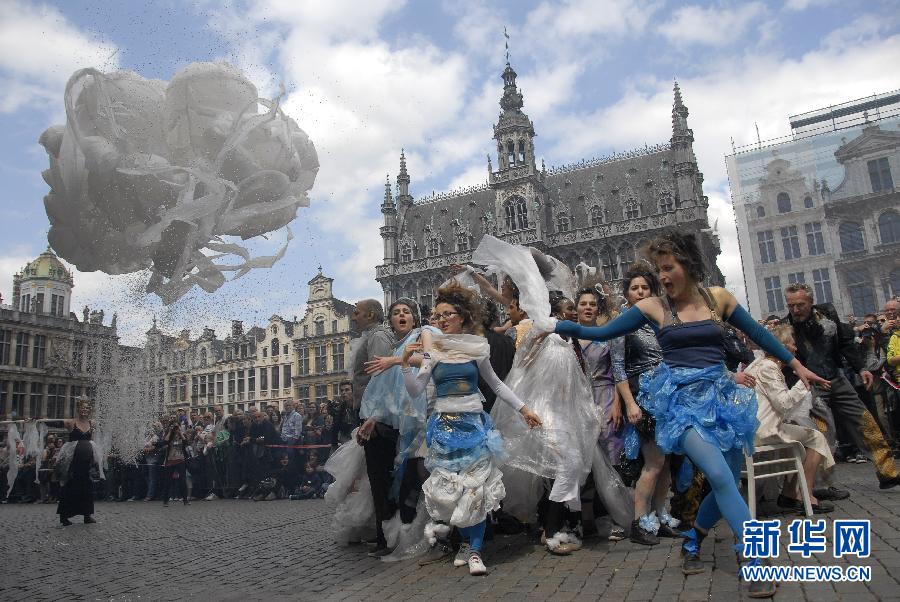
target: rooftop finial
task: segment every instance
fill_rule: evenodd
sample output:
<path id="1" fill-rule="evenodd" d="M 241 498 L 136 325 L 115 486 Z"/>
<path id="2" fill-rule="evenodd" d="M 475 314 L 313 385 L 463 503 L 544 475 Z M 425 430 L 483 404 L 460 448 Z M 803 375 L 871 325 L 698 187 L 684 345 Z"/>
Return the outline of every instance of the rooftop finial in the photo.
<path id="1" fill-rule="evenodd" d="M 510 61 L 509 50 L 509 41 L 510 37 L 508 33 L 507 32 L 506 26 L 504 26 L 505 48 L 506 62 L 508 65 Z"/>

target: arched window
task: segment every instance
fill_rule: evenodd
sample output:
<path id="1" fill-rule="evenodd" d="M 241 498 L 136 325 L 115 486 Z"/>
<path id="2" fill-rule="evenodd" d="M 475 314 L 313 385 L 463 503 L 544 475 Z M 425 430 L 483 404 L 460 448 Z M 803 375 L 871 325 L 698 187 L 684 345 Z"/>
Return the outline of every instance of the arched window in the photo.
<path id="1" fill-rule="evenodd" d="M 564 213 L 560 213 L 556 219 L 557 232 L 568 232 L 570 228 L 570 224 L 569 217 Z"/>
<path id="2" fill-rule="evenodd" d="M 791 211 L 791 200 L 789 195 L 785 192 L 782 192 L 777 195 L 777 207 L 779 213 L 787 213 Z"/>
<path id="3" fill-rule="evenodd" d="M 408 262 L 412 260 L 412 245 L 408 242 L 401 245 L 401 261 Z"/>
<path id="4" fill-rule="evenodd" d="M 602 264 L 603 276 L 606 281 L 610 282 L 618 278 L 618 273 L 616 257 L 616 253 L 611 247 L 607 246 L 600 252 L 600 260 Z"/>
<path id="5" fill-rule="evenodd" d="M 867 269 L 863 268 L 850 270 L 847 274 L 847 286 L 851 302 L 853 313 L 858 316 L 862 316 L 867 313 L 872 313 L 876 311 L 876 306 L 874 290 L 871 278 Z"/>
<path id="6" fill-rule="evenodd" d="M 208 357 L 207 350 L 205 347 L 200 349 L 200 366 L 203 367 L 207 367 L 208 363 Z"/>
<path id="7" fill-rule="evenodd" d="M 765 217 L 766 214 L 765 209 L 762 205 L 758 206 L 757 205 L 756 212 L 757 218 L 761 218 Z"/>
<path id="8" fill-rule="evenodd" d="M 461 231 L 456 234 L 456 238 L 457 250 L 459 252 L 468 250 L 469 246 L 469 237 L 467 232 Z"/>
<path id="9" fill-rule="evenodd" d="M 862 229 L 859 223 L 852 222 L 843 222 L 839 227 L 839 236 L 843 253 L 864 250 L 865 247 L 864 242 Z"/>
<path id="10" fill-rule="evenodd" d="M 660 212 L 663 213 L 674 211 L 675 207 L 673 198 L 671 192 L 664 192 L 660 194 L 659 201 Z"/>
<path id="11" fill-rule="evenodd" d="M 524 140 L 520 140 L 519 143 L 519 162 L 524 163 L 525 161 L 526 144 L 525 144 Z"/>
<path id="12" fill-rule="evenodd" d="M 319 316 L 314 319 L 315 329 L 315 336 L 323 336 L 325 333 L 325 319 L 323 316 Z"/>
<path id="13" fill-rule="evenodd" d="M 507 228 L 508 231 L 523 230 L 528 228 L 527 206 L 525 200 L 521 197 L 513 197 L 507 201 L 504 208 Z"/>
<path id="14" fill-rule="evenodd" d="M 603 215 L 603 211 L 601 207 L 597 205 L 590 208 L 590 218 L 592 226 L 598 226 L 603 224 L 604 220 Z"/>
<path id="15" fill-rule="evenodd" d="M 640 217 L 640 206 L 637 201 L 633 198 L 629 198 L 625 203 L 624 214 L 624 219 L 635 219 Z"/>
<path id="16" fill-rule="evenodd" d="M 900 296 L 900 268 L 896 268 L 891 271 L 890 276 L 890 286 L 891 290 L 890 292 L 891 296 Z"/>
<path id="17" fill-rule="evenodd" d="M 619 248 L 619 256 L 620 274 L 624 275 L 630 266 L 635 260 L 634 248 L 630 244 L 626 243 Z"/>
<path id="18" fill-rule="evenodd" d="M 881 243 L 885 244 L 889 243 L 900 242 L 900 215 L 893 211 L 887 211 L 882 213 L 878 220 Z"/>
<path id="19" fill-rule="evenodd" d="M 507 156 L 508 164 L 511 166 L 515 164 L 515 147 L 514 142 L 508 140 L 507 145 Z"/>
<path id="20" fill-rule="evenodd" d="M 279 341 L 276 337 L 271 340 L 271 356 L 274 357 L 278 356 L 280 353 L 280 348 Z"/>
<path id="21" fill-rule="evenodd" d="M 891 297 L 895 297 L 900 296 L 900 268 L 895 268 L 891 271 L 890 288 L 891 286 L 890 295 Z"/>
<path id="22" fill-rule="evenodd" d="M 813 200 L 811 196 L 807 194 L 804 198 L 804 208 L 812 208 L 813 206 Z"/>
<path id="23" fill-rule="evenodd" d="M 427 251 L 429 257 L 433 257 L 440 254 L 440 245 L 438 239 L 432 239 L 428 241 Z"/>

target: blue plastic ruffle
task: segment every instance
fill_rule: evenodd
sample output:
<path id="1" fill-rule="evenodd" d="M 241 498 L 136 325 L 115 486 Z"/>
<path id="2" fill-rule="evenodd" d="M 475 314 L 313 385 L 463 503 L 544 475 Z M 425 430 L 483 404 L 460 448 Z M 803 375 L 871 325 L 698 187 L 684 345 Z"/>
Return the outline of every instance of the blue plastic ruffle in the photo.
<path id="1" fill-rule="evenodd" d="M 753 389 L 738 386 L 724 364 L 720 364 L 703 368 L 672 368 L 663 362 L 653 370 L 641 375 L 638 404 L 649 411 L 656 419 L 656 442 L 664 453 L 684 453 L 681 443 L 682 436 L 688 428 L 694 428 L 703 439 L 726 452 L 735 448 L 742 448 L 745 453 L 752 454 L 755 435 L 759 424 L 757 417 L 757 401 Z"/>
<path id="2" fill-rule="evenodd" d="M 502 437 L 494 427 L 490 416 L 484 412 L 468 412 L 466 413 L 434 413 L 428 420 L 426 432 L 426 443 L 428 447 L 425 464 L 428 469 L 440 468 L 456 472 L 463 470 L 476 461 L 490 454 L 500 463 L 505 457 Z"/>

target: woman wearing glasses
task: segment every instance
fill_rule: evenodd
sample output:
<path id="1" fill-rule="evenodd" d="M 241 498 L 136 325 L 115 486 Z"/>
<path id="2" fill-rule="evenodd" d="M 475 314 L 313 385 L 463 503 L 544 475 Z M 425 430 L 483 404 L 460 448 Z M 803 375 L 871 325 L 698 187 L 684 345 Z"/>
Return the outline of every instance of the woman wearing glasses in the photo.
<path id="1" fill-rule="evenodd" d="M 407 390 L 411 396 L 422 395 L 429 381 L 433 380 L 436 390 L 435 408 L 427 422 L 425 467 L 431 472 L 423 487 L 427 510 L 438 526 L 429 525 L 428 532 L 435 536 L 449 532 L 449 525 L 458 527 L 464 542 L 453 564 L 459 567 L 468 564 L 471 575 L 484 575 L 487 571 L 481 557 L 481 550 L 488 513 L 498 508 L 505 494 L 498 462 L 503 456 L 503 443 L 499 432 L 494 429 L 490 416 L 483 411 L 483 398 L 478 389 L 478 376 L 482 377 L 501 400 L 516 409 L 530 427 L 540 426 L 541 421 L 495 374 L 489 363 L 489 345 L 481 333 L 481 303 L 476 294 L 454 282 L 438 290 L 434 311 L 441 334 L 407 345 L 401 357 L 401 364 Z M 408 361 L 413 353 L 426 350 L 419 373 L 414 375 Z"/>

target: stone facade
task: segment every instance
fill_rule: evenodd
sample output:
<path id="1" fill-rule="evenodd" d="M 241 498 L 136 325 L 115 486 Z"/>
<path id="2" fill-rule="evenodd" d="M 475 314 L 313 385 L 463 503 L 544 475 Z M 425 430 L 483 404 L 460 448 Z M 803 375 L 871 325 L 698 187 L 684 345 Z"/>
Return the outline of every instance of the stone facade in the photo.
<path id="1" fill-rule="evenodd" d="M 98 388 L 112 383 L 119 370 L 120 357 L 115 314 L 109 325 L 104 324 L 104 313 L 84 307 L 81 320 L 69 310 L 74 282 L 71 274 L 49 248 L 14 276 L 12 305 L 0 305 L 0 415 L 11 419 L 32 418 L 69 418 L 75 416 L 75 400 L 83 393 L 94 401 Z"/>
<path id="2" fill-rule="evenodd" d="M 750 312 L 758 316 L 785 315 L 784 289 L 793 282 L 804 282 L 813 288 L 816 303 L 832 303 L 842 319 L 852 315 L 859 317 L 882 307 L 887 298 L 900 293 L 900 197 L 894 179 L 900 171 L 900 119 L 890 118 L 876 124 L 864 123 L 859 127 L 829 131 L 733 155 L 727 159 Z"/>
<path id="3" fill-rule="evenodd" d="M 155 321 L 140 352 L 141 377 L 138 393 L 157 406 L 160 411 L 173 412 L 181 409 L 204 412 L 221 403 L 228 413 L 273 404 L 282 409 L 285 400 L 326 400 L 337 396 L 339 382 L 345 378 L 350 336 L 356 332 L 351 318 L 353 305 L 333 297 L 331 280 L 320 272 L 308 282 L 309 292 L 306 312 L 302 319 L 288 320 L 274 314 L 264 327 L 254 327 L 245 331 L 241 321 L 232 321 L 231 333 L 224 339 L 217 338 L 213 329 L 204 328 L 200 336 L 192 339 L 187 329 L 174 337 L 160 331 Z"/>
<path id="4" fill-rule="evenodd" d="M 580 163 L 548 169 L 535 163 L 534 126 L 522 109 L 525 101 L 516 86 L 516 73 L 508 63 L 502 76 L 504 82 L 500 118 L 494 126 L 498 168 L 494 170 L 490 155 L 487 161 L 488 181 L 483 185 L 414 200 L 410 193 L 411 180 L 402 151 L 395 200 L 388 181 L 381 209 L 385 220 L 380 232 L 384 242 L 384 263 L 376 268 L 376 277 L 382 286 L 386 305 L 401 296 L 414 298 L 431 307 L 435 288 L 450 276 L 450 264 L 467 263 L 484 234 L 491 234 L 511 243 L 534 246 L 559 258 L 572 269 L 581 262 L 600 268 L 605 280 L 617 286 L 624 267 L 632 263 L 643 245 L 663 229 L 673 227 L 697 234 L 710 272 L 709 284 L 722 284 L 723 278 L 715 263 L 720 250 L 717 236 L 707 222 L 707 197 L 703 195 L 702 179 L 693 150 L 693 133 L 687 124 L 688 110 L 675 83 L 671 138 L 667 143 Z"/>
<path id="5" fill-rule="evenodd" d="M 900 132 L 884 130 L 876 124 L 863 129 L 861 135 L 842 145 L 834 155 L 837 160 L 845 169 L 845 178 L 834 191 L 825 191 L 825 216 L 832 239 L 838 242 L 841 254 L 835 253 L 835 264 L 841 296 L 849 302 L 848 312 L 860 318 L 865 314 L 879 311 L 887 300 L 900 294 L 900 189 L 895 178 L 900 177 Z"/>

